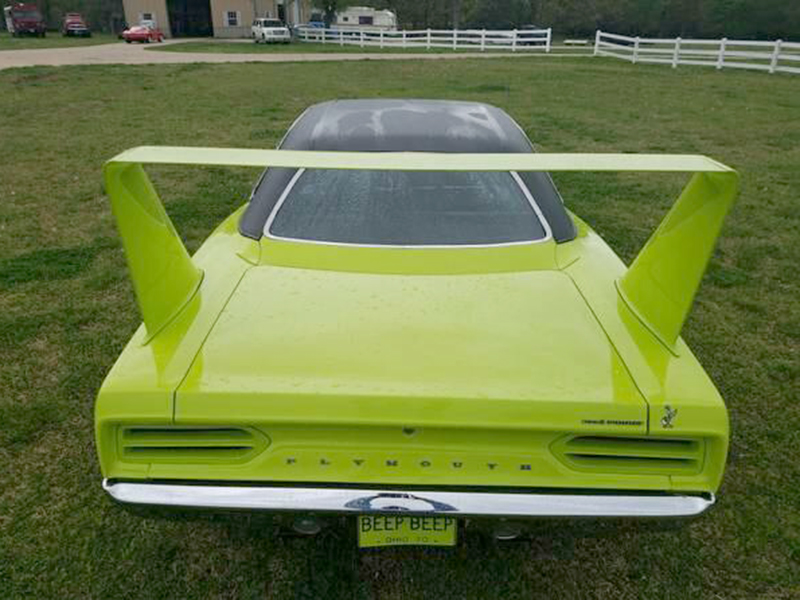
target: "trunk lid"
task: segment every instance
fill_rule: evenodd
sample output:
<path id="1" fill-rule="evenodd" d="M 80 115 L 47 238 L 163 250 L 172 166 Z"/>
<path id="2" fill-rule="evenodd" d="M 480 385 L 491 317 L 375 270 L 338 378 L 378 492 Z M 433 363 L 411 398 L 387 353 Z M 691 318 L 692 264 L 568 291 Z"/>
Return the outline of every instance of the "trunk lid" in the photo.
<path id="1" fill-rule="evenodd" d="M 221 314 L 176 396 L 175 422 L 188 424 L 228 422 L 337 425 L 471 427 L 571 432 L 602 427 L 633 434 L 646 432 L 647 406 L 630 375 L 570 277 L 557 270 L 447 275 L 351 273 L 264 265 L 249 270 Z"/>

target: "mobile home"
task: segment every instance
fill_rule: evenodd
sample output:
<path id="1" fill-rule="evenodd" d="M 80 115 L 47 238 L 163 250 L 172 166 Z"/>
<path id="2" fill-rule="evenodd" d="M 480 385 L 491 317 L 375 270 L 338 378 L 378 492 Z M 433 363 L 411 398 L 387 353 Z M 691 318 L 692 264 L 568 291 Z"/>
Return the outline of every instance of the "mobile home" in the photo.
<path id="1" fill-rule="evenodd" d="M 349 28 L 378 31 L 383 30 L 389 30 L 393 31 L 397 29 L 397 18 L 394 12 L 387 10 L 380 10 L 369 7 L 352 6 L 336 13 L 335 27 L 340 29 Z"/>

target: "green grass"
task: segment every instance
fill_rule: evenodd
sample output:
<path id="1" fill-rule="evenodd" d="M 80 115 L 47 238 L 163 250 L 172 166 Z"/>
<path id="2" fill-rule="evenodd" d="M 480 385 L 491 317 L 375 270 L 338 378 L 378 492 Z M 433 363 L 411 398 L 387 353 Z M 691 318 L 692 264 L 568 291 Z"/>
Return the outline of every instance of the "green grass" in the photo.
<path id="1" fill-rule="evenodd" d="M 441 48 L 408 47 L 410 48 L 394 47 L 381 48 L 374 46 L 367 46 L 363 48 L 357 45 L 340 45 L 334 42 L 324 44 L 308 42 L 293 42 L 286 44 L 266 44 L 249 42 L 211 41 L 192 41 L 168 45 L 163 47 L 157 46 L 151 46 L 148 50 L 197 53 L 229 53 L 233 54 L 248 53 L 452 53 L 453 49 Z M 480 47 L 472 49 L 460 49 L 455 52 L 480 52 Z M 512 52 L 509 47 L 501 50 L 493 50 L 490 52 Z"/>
<path id="2" fill-rule="evenodd" d="M 98 33 L 93 33 L 91 37 L 64 37 L 60 32 L 54 31 L 48 31 L 46 37 L 42 38 L 31 36 L 14 37 L 5 31 L 0 33 L 0 51 L 7 50 L 71 47 L 104 44 L 117 42 L 121 41 L 115 35 Z"/>
<path id="3" fill-rule="evenodd" d="M 629 65 L 620 61 L 564 58 L 557 60 L 482 60 L 373 63 L 123 66 L 18 69 L 0 72 L 0 132 L 0 491 L 0 598 L 535 598 L 671 599 L 800 598 L 800 208 L 800 79 L 756 73 Z M 92 406 L 97 388 L 139 321 L 123 257 L 101 181 L 102 162 L 130 145 L 161 144 L 273 147 L 296 116 L 309 104 L 330 98 L 375 96 L 453 98 L 487 101 L 507 109 L 544 151 L 703 152 L 734 166 L 743 174 L 743 187 L 684 334 L 728 401 L 733 435 L 728 468 L 717 508 L 690 526 L 675 532 L 645 533 L 628 528 L 578 537 L 549 524 L 529 542 L 496 544 L 470 534 L 452 551 L 410 549 L 358 552 L 350 530 L 341 526 L 314 540 L 277 538 L 263 518 L 152 521 L 127 514 L 104 497 L 93 447 Z M 680 183 L 672 176 L 622 175 L 557 177 L 569 205 L 596 227 L 627 260 L 631 258 L 667 209 Z M 246 170 L 160 168 L 155 177 L 179 230 L 193 250 L 221 218 L 243 202 L 257 173 Z"/>

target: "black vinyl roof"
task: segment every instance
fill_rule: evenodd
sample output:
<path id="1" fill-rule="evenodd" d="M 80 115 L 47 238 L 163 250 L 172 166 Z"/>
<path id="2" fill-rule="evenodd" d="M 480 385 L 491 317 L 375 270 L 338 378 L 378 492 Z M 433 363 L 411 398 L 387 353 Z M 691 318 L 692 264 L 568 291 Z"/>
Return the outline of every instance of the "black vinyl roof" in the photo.
<path id="1" fill-rule="evenodd" d="M 517 124 L 503 110 L 481 103 L 435 100 L 347 100 L 322 103 L 309 108 L 292 129 L 282 146 L 298 149 L 319 150 L 454 152 L 530 152 L 531 145 Z"/>
<path id="2" fill-rule="evenodd" d="M 292 126 L 279 147 L 285 149 L 304 150 L 377 152 L 406 151 L 456 153 L 533 153 L 531 142 L 514 120 L 501 109 L 487 104 L 463 101 L 370 99 L 330 101 L 309 107 Z M 275 168 L 265 171 L 240 222 L 240 230 L 243 235 L 257 239 L 261 237 L 266 220 L 296 170 Z M 520 175 L 548 221 L 556 241 L 566 241 L 575 238 L 575 228 L 548 173 L 525 172 Z"/>

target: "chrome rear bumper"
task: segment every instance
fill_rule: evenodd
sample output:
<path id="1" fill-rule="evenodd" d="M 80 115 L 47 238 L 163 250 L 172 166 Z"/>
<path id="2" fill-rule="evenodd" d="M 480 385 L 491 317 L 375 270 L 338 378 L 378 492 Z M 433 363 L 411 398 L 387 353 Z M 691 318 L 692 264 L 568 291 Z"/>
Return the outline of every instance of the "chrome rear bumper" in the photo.
<path id="1" fill-rule="evenodd" d="M 707 510 L 715 501 L 714 496 L 666 495 L 638 495 L 630 493 L 602 494 L 535 493 L 505 493 L 458 491 L 413 491 L 345 488 L 240 486 L 115 482 L 104 480 L 103 487 L 116 501 L 133 505 L 209 509 L 236 509 L 280 511 L 352 513 L 356 514 L 390 512 L 485 517 L 580 517 L 607 518 L 675 518 L 696 516 Z"/>

